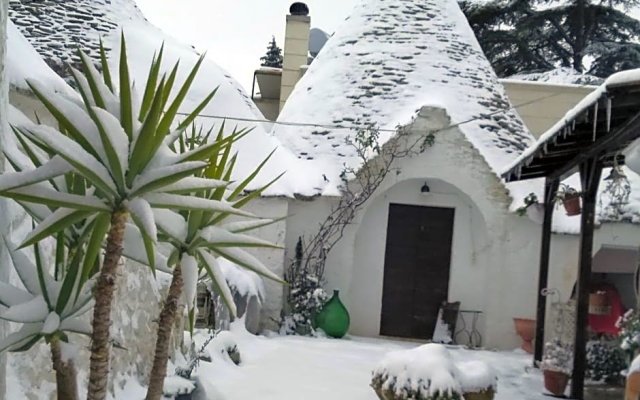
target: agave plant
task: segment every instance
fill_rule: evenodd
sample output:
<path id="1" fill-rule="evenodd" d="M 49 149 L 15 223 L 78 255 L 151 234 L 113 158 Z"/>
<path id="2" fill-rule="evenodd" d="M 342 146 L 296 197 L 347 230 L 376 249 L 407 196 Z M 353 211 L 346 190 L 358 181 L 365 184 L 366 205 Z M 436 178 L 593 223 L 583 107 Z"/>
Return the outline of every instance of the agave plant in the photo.
<path id="1" fill-rule="evenodd" d="M 196 75 L 203 58 L 196 63 L 182 85 L 174 89 L 178 64 L 167 74 L 159 75 L 163 49 L 152 60 L 142 98 L 137 100 L 130 77 L 124 35 L 121 41 L 119 65 L 119 85 L 114 84 L 104 50 L 101 45 L 101 75 L 86 54 L 80 52 L 82 72 L 71 69 L 78 91 L 78 99 L 68 99 L 54 93 L 35 81 L 27 81 L 36 96 L 57 121 L 59 129 L 42 125 L 13 129 L 28 154 L 38 148 L 52 157 L 34 170 L 5 174 L 0 177 L 0 194 L 18 200 L 47 206 L 56 210 L 38 225 L 23 246 L 55 234 L 80 221 L 90 218 L 96 221 L 86 246 L 97 255 L 106 235 L 105 255 L 94 286 L 95 305 L 93 311 L 88 400 L 102 400 L 106 399 L 109 368 L 111 309 L 126 227 L 130 219 L 142 236 L 149 266 L 155 266 L 156 225 L 152 208 L 225 212 L 240 215 L 251 215 L 219 200 L 192 197 L 184 194 L 204 188 L 218 189 L 225 184 L 217 180 L 203 178 L 194 181 L 188 177 L 207 168 L 209 155 L 218 151 L 225 141 L 202 145 L 184 153 L 176 153 L 166 144 L 189 126 L 215 94 L 215 89 L 190 113 L 180 122 L 176 123 L 178 111 Z M 83 195 L 60 192 L 51 182 L 56 177 L 70 174 L 87 183 Z M 86 278 L 93 265 L 86 263 L 80 275 Z"/>
<path id="2" fill-rule="evenodd" d="M 161 240 L 168 242 L 172 247 L 167 265 L 173 266 L 173 275 L 168 294 L 160 314 L 155 353 L 146 400 L 159 400 L 162 396 L 168 358 L 171 333 L 183 288 L 188 310 L 190 329 L 193 329 L 197 280 L 203 268 L 212 281 L 214 289 L 218 292 L 230 311 L 233 318 L 237 314 L 233 297 L 215 256 L 220 256 L 271 280 L 282 282 L 278 276 L 272 272 L 257 259 L 242 249 L 253 247 L 279 247 L 270 242 L 247 235 L 248 231 L 272 224 L 275 220 L 255 218 L 223 224 L 224 220 L 232 214 L 228 211 L 185 210 L 178 212 L 158 209 L 154 210 Z M 197 190 L 189 189 L 191 195 L 207 201 L 224 201 L 236 209 L 241 208 L 260 195 L 280 177 L 242 197 L 244 191 L 260 172 L 269 159 L 270 155 L 256 167 L 254 171 L 239 183 L 232 185 L 231 178 L 237 155 L 231 156 L 233 144 L 250 132 L 249 130 L 235 130 L 225 140 L 223 123 L 212 143 L 222 143 L 219 152 L 212 152 L 208 160 L 208 167 L 191 180 L 213 180 L 226 183 L 218 188 L 202 187 Z M 180 153 L 189 153 L 197 146 L 210 140 L 213 128 L 204 134 L 193 127 L 190 137 L 180 136 L 174 144 Z"/>
<path id="3" fill-rule="evenodd" d="M 93 279 L 82 280 L 80 276 L 81 266 L 86 253 L 82 247 L 70 248 L 68 252 L 58 247 L 53 261 L 55 266 L 65 266 L 64 276 L 57 279 L 49 273 L 54 267 L 45 261 L 52 258 L 43 253 L 37 243 L 34 246 L 35 265 L 23 251 L 16 250 L 14 245 L 3 237 L 10 254 L 11 260 L 22 287 L 0 282 L 0 304 L 8 308 L 0 314 L 1 319 L 21 324 L 20 328 L 0 342 L 0 351 L 26 351 L 41 340 L 45 340 L 50 346 L 53 367 L 56 373 L 57 391 L 58 399 L 73 400 L 78 399 L 76 372 L 72 358 L 64 357 L 62 348 L 69 345 L 69 332 L 90 336 L 91 328 L 87 318 L 83 317 L 93 306 L 92 293 Z"/>

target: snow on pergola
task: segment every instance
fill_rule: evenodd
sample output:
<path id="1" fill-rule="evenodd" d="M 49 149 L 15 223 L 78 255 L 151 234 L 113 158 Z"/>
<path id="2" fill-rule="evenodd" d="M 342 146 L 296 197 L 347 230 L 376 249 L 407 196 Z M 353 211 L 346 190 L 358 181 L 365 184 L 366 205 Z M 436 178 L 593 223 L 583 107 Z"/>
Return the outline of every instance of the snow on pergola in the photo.
<path id="1" fill-rule="evenodd" d="M 612 76 L 565 115 L 563 119 L 542 135 L 536 144 L 528 149 L 508 167 L 502 176 L 507 182 L 512 182 L 545 177 L 544 207 L 545 211 L 542 233 L 538 295 L 535 361 L 541 360 L 543 347 L 546 300 L 541 291 L 547 287 L 552 220 L 555 195 L 562 180 L 579 171 L 582 188 L 582 207 L 580 237 L 580 252 L 577 291 L 576 330 L 574 345 L 574 363 L 570 397 L 583 400 L 586 359 L 586 329 L 588 321 L 588 305 L 597 192 L 603 168 L 626 163 L 622 152 L 640 137 L 640 69 L 618 73 Z"/>

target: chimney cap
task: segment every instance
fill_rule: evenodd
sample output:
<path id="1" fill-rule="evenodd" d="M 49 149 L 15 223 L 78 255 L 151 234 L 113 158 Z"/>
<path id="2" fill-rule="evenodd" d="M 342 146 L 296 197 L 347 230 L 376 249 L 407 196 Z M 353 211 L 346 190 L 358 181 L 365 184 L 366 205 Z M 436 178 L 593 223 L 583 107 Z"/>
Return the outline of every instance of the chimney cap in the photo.
<path id="1" fill-rule="evenodd" d="M 290 7 L 289 11 L 291 15 L 295 15 L 306 16 L 309 14 L 309 9 L 307 5 L 305 3 L 301 2 L 294 2 Z"/>

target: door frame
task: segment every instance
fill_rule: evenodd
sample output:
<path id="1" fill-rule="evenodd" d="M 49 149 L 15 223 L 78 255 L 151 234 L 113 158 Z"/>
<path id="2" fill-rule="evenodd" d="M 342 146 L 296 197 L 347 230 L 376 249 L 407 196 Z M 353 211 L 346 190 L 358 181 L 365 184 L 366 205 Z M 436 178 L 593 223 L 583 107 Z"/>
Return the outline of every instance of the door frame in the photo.
<path id="1" fill-rule="evenodd" d="M 458 207 L 454 206 L 448 206 L 425 204 L 417 204 L 393 202 L 387 203 L 386 222 L 384 229 L 384 248 L 382 262 L 382 268 L 381 291 L 380 295 L 379 322 L 378 335 L 383 336 L 392 337 L 382 332 L 383 327 L 382 318 L 384 303 L 384 283 L 387 267 L 387 253 L 389 237 L 389 226 L 391 222 L 391 210 L 393 206 L 398 206 L 412 208 L 425 208 L 445 210 L 450 210 L 452 214 L 451 223 L 451 235 L 449 253 L 449 258 L 447 274 L 446 291 L 446 296 L 445 301 L 449 301 L 453 276 L 454 260 L 454 248 L 456 240 L 456 235 L 457 215 Z M 402 337 L 405 339 L 423 339 L 421 338 Z"/>

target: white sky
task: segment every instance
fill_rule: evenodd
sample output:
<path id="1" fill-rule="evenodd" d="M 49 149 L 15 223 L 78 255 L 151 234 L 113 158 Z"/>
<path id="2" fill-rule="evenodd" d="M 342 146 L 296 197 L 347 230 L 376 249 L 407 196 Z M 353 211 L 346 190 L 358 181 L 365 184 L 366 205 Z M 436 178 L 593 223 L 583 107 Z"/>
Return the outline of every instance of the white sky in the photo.
<path id="1" fill-rule="evenodd" d="M 184 42 L 192 45 L 201 51 L 207 50 L 208 56 L 238 80 L 250 94 L 253 73 L 260 63 L 259 59 L 266 51 L 266 46 L 274 34 L 278 45 L 282 48 L 285 26 L 285 18 L 292 0 L 135 0 L 147 19 L 166 33 Z M 331 34 L 349 14 L 351 10 L 358 0 L 305 0 L 310 10 L 311 26 L 320 28 Z"/>

